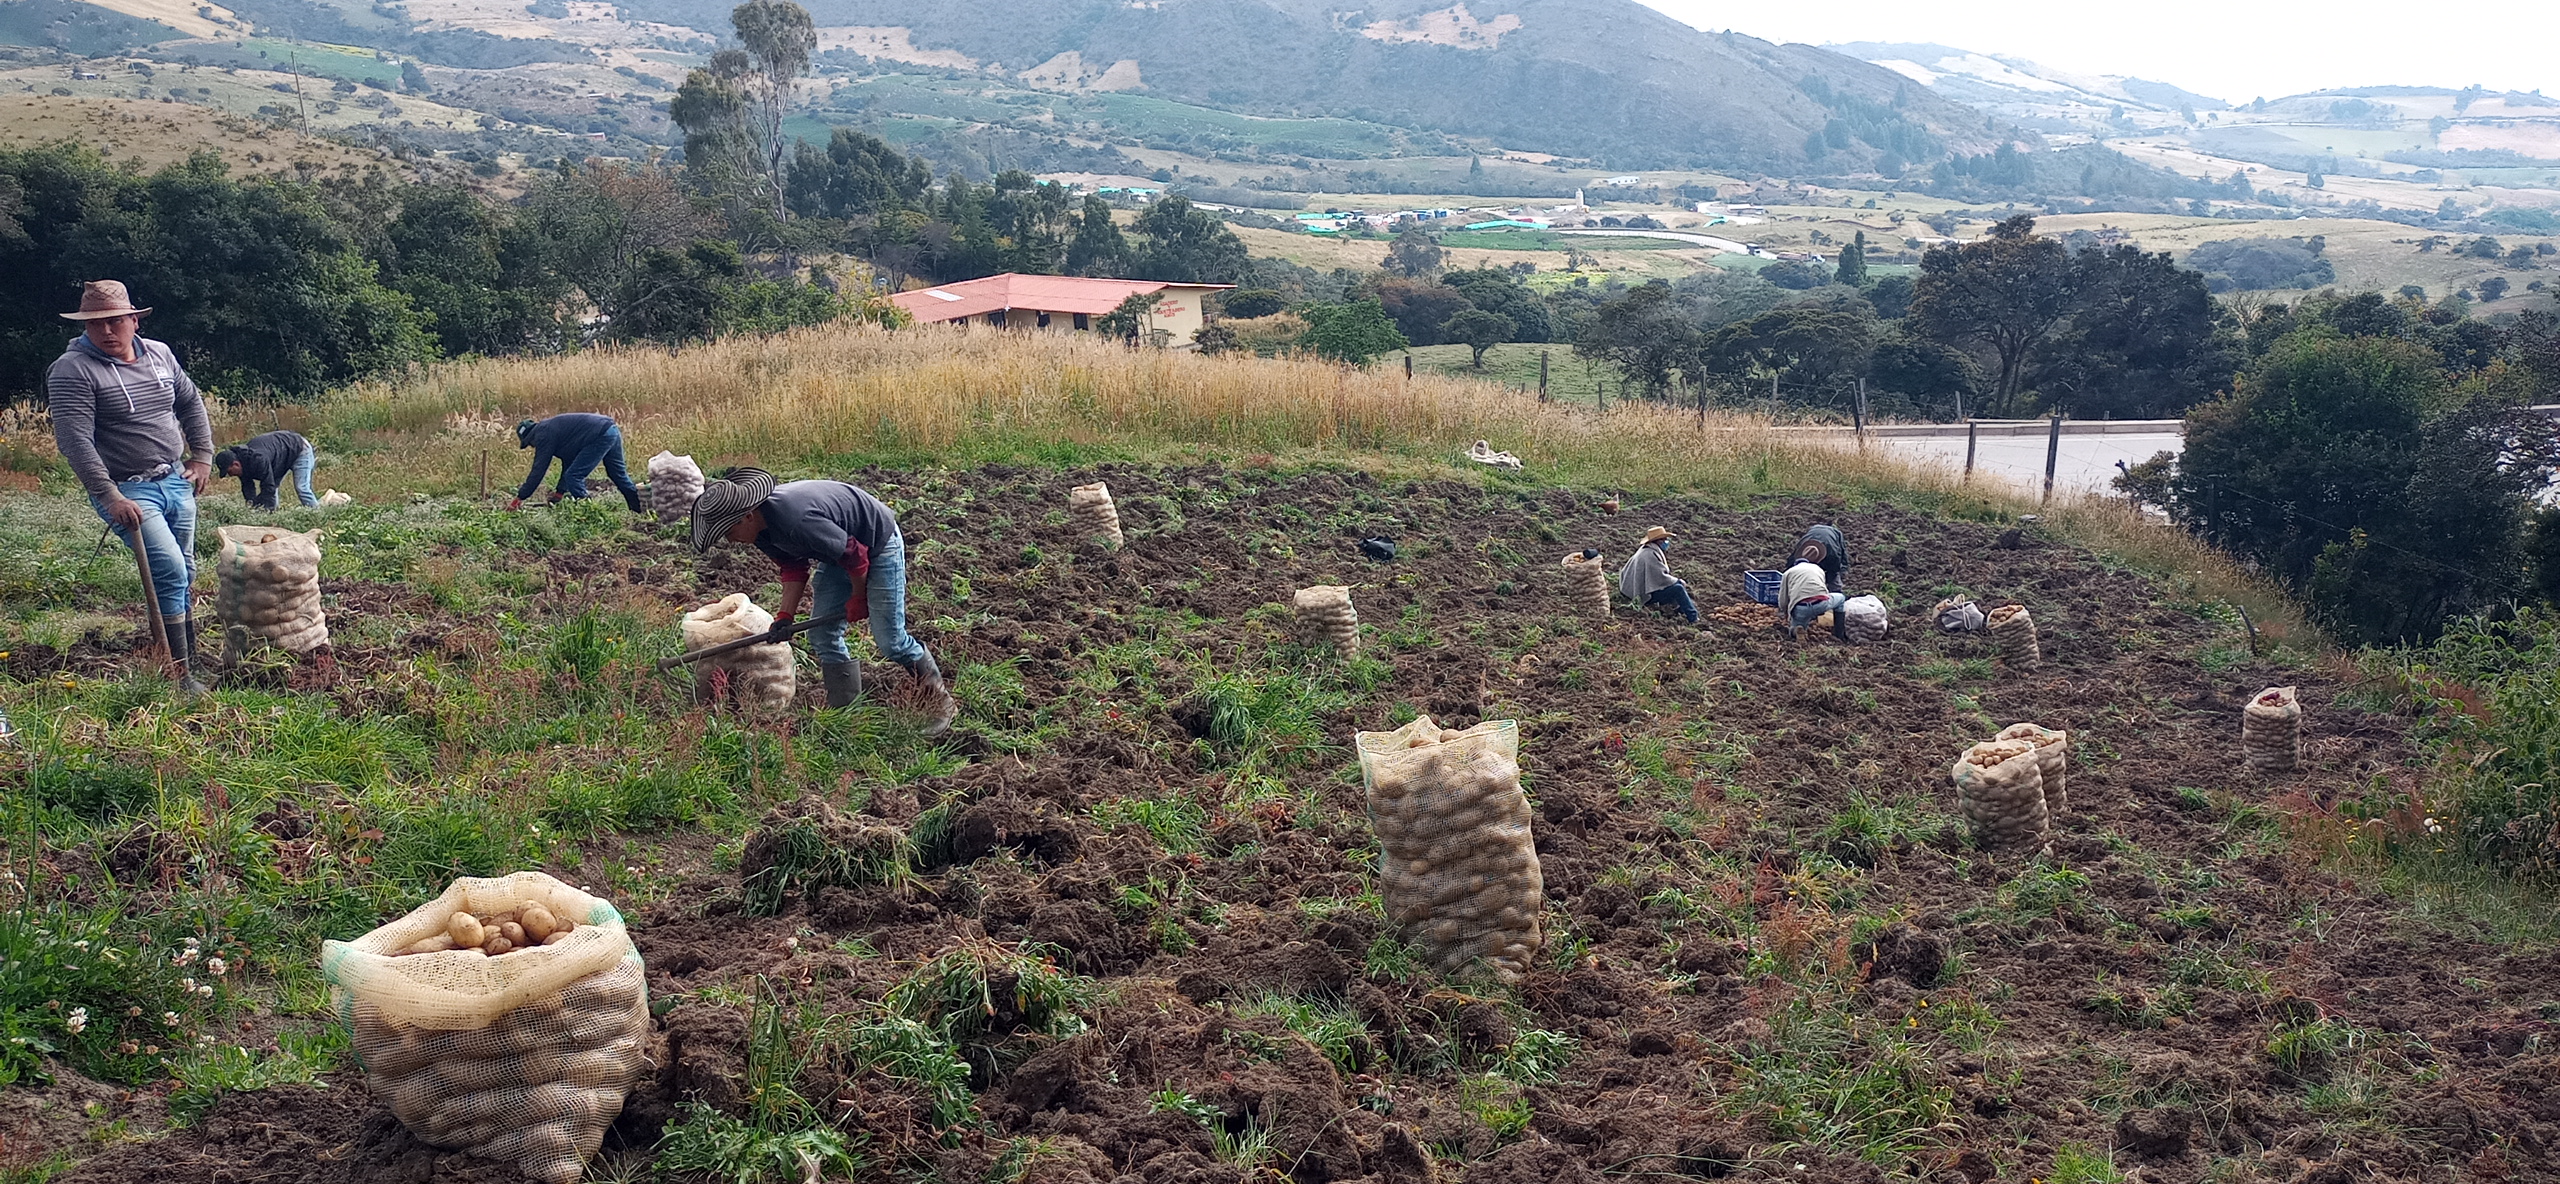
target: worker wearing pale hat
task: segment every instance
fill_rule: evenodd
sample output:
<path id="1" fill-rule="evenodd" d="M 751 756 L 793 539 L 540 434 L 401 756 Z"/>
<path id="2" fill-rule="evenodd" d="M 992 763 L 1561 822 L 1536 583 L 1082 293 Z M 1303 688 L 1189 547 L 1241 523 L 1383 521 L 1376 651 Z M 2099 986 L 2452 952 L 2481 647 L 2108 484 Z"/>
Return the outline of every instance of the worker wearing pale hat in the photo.
<path id="1" fill-rule="evenodd" d="M 894 511 L 865 490 L 837 480 L 809 480 L 781 483 L 764 470 L 742 466 L 706 486 L 692 508 L 690 541 L 698 553 L 722 540 L 755 546 L 776 562 L 783 591 L 769 641 L 787 644 L 793 619 L 812 583 L 817 593 L 808 634 L 811 651 L 820 664 L 828 707 L 847 707 L 862 691 L 861 669 L 845 641 L 849 621 L 867 619 L 881 654 L 909 671 L 925 699 L 925 735 L 939 735 L 950 727 L 957 709 L 933 656 L 906 628 L 906 565 L 904 544 Z"/>
<path id="2" fill-rule="evenodd" d="M 1698 624 L 1699 616 L 1691 593 L 1684 581 L 1671 574 L 1667 559 L 1667 545 L 1677 535 L 1663 526 L 1654 526 L 1647 533 L 1623 569 L 1619 579 L 1620 593 L 1641 605 L 1666 608 L 1679 612 L 1690 625 Z"/>
<path id="3" fill-rule="evenodd" d="M 48 407 L 57 448 L 85 488 L 96 511 L 130 547 L 138 544 L 147 559 L 179 688 L 190 695 L 203 691 L 188 663 L 195 651 L 195 630 L 189 614 L 197 496 L 210 481 L 214 444 L 206 402 L 165 343 L 138 336 L 139 321 L 151 308 L 134 306 L 123 282 L 98 279 L 83 285 L 78 312 L 59 314 L 83 327 L 47 374 Z"/>

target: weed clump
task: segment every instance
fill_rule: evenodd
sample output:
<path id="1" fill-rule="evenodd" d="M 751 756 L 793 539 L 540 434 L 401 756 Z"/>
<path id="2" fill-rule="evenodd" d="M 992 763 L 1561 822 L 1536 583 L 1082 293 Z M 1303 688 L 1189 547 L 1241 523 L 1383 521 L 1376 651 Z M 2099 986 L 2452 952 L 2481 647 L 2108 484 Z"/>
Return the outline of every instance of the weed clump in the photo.
<path id="1" fill-rule="evenodd" d="M 903 883 L 910 875 L 906 836 L 892 827 L 870 824 L 847 815 L 815 796 L 805 796 L 771 813 L 747 841 L 740 858 L 740 876 L 746 911 L 755 916 L 779 913 L 794 893 L 806 900 L 822 889 Z"/>

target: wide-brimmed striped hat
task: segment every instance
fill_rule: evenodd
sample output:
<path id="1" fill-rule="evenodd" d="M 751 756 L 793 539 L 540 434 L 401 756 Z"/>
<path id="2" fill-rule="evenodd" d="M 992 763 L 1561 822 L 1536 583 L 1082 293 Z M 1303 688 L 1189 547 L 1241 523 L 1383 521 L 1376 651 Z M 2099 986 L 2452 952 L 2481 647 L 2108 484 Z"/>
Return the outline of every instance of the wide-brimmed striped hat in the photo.
<path id="1" fill-rule="evenodd" d="M 776 478 L 768 472 L 754 467 L 736 467 L 720 480 L 709 482 L 693 504 L 690 537 L 691 544 L 696 553 L 705 552 L 743 518 L 762 504 L 775 488 Z"/>

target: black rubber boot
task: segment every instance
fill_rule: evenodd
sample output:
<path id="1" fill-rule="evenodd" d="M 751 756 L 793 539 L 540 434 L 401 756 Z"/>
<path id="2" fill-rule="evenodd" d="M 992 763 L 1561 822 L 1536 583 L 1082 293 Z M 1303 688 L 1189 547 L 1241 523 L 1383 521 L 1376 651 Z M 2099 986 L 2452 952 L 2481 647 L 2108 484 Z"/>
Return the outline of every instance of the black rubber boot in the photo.
<path id="1" fill-rule="evenodd" d="M 1850 640 L 1845 623 L 1845 611 L 1839 610 L 1833 610 L 1833 625 L 1831 631 L 1835 638 L 1845 643 Z"/>
<path id="2" fill-rule="evenodd" d="M 621 491 L 626 504 L 630 511 L 636 514 L 645 513 L 643 505 L 636 488 Z"/>
<path id="3" fill-rule="evenodd" d="M 856 661 L 842 664 L 822 664 L 821 669 L 825 695 L 825 705 L 829 708 L 843 708 L 849 706 L 863 695 L 863 679 L 860 663 Z"/>
<path id="4" fill-rule="evenodd" d="M 177 691 L 182 697 L 191 698 L 204 694 L 207 688 L 195 678 L 192 669 L 194 634 L 192 618 L 178 621 L 164 621 L 164 628 L 173 666 L 172 673 Z"/>
<path id="5" fill-rule="evenodd" d="M 928 651 L 922 658 L 907 667 L 923 696 L 926 719 L 922 734 L 928 737 L 937 737 L 947 732 L 956 718 L 957 706 L 932 655 Z"/>

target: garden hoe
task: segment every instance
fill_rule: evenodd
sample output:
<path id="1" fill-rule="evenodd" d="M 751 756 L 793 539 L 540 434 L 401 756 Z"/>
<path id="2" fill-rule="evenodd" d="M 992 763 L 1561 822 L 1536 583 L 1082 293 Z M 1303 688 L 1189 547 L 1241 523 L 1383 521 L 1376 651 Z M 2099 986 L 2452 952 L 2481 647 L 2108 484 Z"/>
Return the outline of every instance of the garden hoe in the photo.
<path id="1" fill-rule="evenodd" d="M 738 639 L 659 660 L 655 668 L 662 673 L 680 666 L 769 642 L 769 635 L 760 633 L 752 636 Z M 795 637 L 820 624 L 842 617 L 821 619 L 817 618 L 796 622 L 787 627 L 786 638 Z"/>

